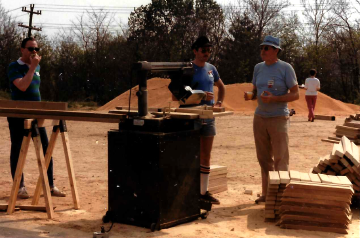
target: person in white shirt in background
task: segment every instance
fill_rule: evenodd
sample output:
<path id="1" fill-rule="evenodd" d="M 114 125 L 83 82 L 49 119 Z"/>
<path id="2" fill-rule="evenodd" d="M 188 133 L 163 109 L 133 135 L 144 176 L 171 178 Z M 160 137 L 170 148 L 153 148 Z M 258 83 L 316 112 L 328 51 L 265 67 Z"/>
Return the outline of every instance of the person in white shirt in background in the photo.
<path id="1" fill-rule="evenodd" d="M 310 72 L 310 77 L 305 80 L 305 88 L 306 90 L 305 97 L 307 104 L 309 112 L 308 117 L 308 121 L 314 122 L 315 117 L 314 114 L 315 107 L 317 98 L 318 91 L 320 90 L 320 80 L 315 77 L 317 72 L 316 71 L 315 69 L 311 69 Z"/>

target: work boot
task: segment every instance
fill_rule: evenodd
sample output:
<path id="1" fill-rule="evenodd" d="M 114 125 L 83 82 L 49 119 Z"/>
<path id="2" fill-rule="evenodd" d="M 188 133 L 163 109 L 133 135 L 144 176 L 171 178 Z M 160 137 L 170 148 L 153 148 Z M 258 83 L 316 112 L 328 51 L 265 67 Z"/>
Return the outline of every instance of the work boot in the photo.
<path id="1" fill-rule="evenodd" d="M 52 187 L 50 191 L 51 191 L 51 196 L 60 197 L 65 197 L 66 195 L 66 193 L 65 192 L 61 192 L 58 188 L 54 186 L 55 187 Z"/>
<path id="2" fill-rule="evenodd" d="M 29 196 L 25 187 L 26 186 L 19 188 L 18 192 L 17 197 L 23 199 L 27 199 L 31 196 Z"/>
<path id="3" fill-rule="evenodd" d="M 255 200 L 255 203 L 258 204 L 262 204 L 266 202 L 266 196 L 260 196 L 259 198 Z"/>
<path id="4" fill-rule="evenodd" d="M 220 201 L 214 197 L 212 195 L 208 190 L 204 195 L 200 195 L 200 199 L 202 199 L 202 200 L 210 202 L 212 204 L 220 205 Z"/>

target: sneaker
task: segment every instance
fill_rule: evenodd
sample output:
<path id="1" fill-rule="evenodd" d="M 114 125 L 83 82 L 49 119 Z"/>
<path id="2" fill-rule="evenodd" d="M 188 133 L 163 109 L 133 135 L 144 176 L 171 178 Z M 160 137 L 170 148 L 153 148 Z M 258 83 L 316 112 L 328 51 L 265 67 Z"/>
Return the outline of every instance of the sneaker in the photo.
<path id="1" fill-rule="evenodd" d="M 66 193 L 65 192 L 61 192 L 58 188 L 54 186 L 54 187 L 51 188 L 51 196 L 60 197 L 65 197 L 66 195 Z"/>
<path id="2" fill-rule="evenodd" d="M 255 200 L 255 203 L 258 204 L 262 204 L 266 202 L 266 197 L 264 196 L 260 196 L 259 198 Z"/>
<path id="3" fill-rule="evenodd" d="M 212 195 L 208 190 L 204 195 L 200 195 L 200 199 L 210 202 L 211 204 L 215 204 L 219 205 L 220 203 L 220 201 L 214 197 Z"/>
<path id="4" fill-rule="evenodd" d="M 29 196 L 25 187 L 20 187 L 22 188 L 19 188 L 17 197 L 23 199 L 27 199 L 31 196 Z"/>

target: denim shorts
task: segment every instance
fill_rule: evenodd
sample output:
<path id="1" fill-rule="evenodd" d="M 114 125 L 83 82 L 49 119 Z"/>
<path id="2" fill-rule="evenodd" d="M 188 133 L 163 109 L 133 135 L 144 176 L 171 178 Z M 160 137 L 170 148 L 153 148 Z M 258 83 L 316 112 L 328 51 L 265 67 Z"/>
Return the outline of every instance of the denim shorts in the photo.
<path id="1" fill-rule="evenodd" d="M 195 129 L 199 129 L 200 131 L 200 135 L 203 136 L 209 137 L 217 135 L 216 134 L 215 121 L 214 117 L 213 119 L 201 119 L 195 120 Z"/>

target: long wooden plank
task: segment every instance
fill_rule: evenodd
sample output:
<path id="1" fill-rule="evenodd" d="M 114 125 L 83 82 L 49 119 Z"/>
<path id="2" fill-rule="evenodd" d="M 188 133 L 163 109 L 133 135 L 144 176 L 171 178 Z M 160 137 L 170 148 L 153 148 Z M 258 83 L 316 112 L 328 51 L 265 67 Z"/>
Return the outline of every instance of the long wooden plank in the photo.
<path id="1" fill-rule="evenodd" d="M 319 222 L 338 223 L 348 224 L 351 222 L 344 220 L 340 220 L 335 218 L 323 217 L 317 217 L 309 215 L 299 214 L 285 214 L 280 216 L 280 224 L 282 221 L 291 220 L 295 220 L 306 221 L 313 222 L 311 221 Z"/>
<path id="2" fill-rule="evenodd" d="M 285 220 L 281 219 L 280 222 L 282 224 L 288 224 L 305 225 L 317 227 L 329 227 L 347 229 L 349 224 L 348 222 L 342 223 L 344 222 L 335 222 L 313 221 L 299 220 L 295 220 L 287 219 Z"/>
<path id="3" fill-rule="evenodd" d="M 194 113 L 187 113 L 173 112 L 169 112 L 171 113 L 166 113 L 166 116 L 169 116 L 170 118 L 179 119 L 198 119 L 199 117 L 199 115 Z M 159 116 L 163 116 L 163 112 L 152 112 L 153 115 Z"/>
<path id="4" fill-rule="evenodd" d="M 314 115 L 315 117 L 315 119 L 320 120 L 328 120 L 335 121 L 335 116 L 320 115 Z"/>
<path id="5" fill-rule="evenodd" d="M 330 209 L 337 207 L 342 208 L 348 210 L 350 209 L 350 204 L 346 202 L 342 202 L 336 201 L 318 199 L 304 198 L 295 198 L 286 196 L 282 196 L 282 205 L 286 205 L 285 202 L 289 202 L 298 203 L 300 206 L 308 204 L 319 205 L 329 206 Z"/>
<path id="6" fill-rule="evenodd" d="M 355 132 L 359 132 L 360 134 L 360 128 L 356 128 L 347 126 L 338 125 L 337 124 L 336 129 L 339 129 L 347 131 L 347 130 L 350 131 Z"/>
<path id="7" fill-rule="evenodd" d="M 47 102 L 41 101 L 43 102 L 33 101 L 23 101 L 5 100 L 0 100 L 0 108 L 13 108 L 32 109 L 51 110 L 67 110 L 68 108 L 68 103 L 66 102 Z"/>
<path id="8" fill-rule="evenodd" d="M 303 212 L 317 214 L 332 216 L 337 216 L 342 219 L 349 219 L 349 215 L 348 215 L 342 211 L 338 211 L 320 208 L 309 207 L 301 206 L 303 207 L 298 206 L 282 205 L 281 204 L 280 211 L 288 211 Z"/>
<path id="9" fill-rule="evenodd" d="M 175 112 L 186 113 L 191 113 L 198 114 L 200 119 L 209 119 L 214 118 L 213 111 L 211 110 L 192 109 L 190 108 L 177 108 L 176 107 Z"/>
<path id="10" fill-rule="evenodd" d="M 353 194 L 355 192 L 347 185 L 338 184 L 326 183 L 320 183 L 308 182 L 296 181 L 292 181 L 288 184 L 287 188 L 288 190 L 289 186 L 293 188 L 312 189 L 316 189 L 319 191 L 331 191 L 336 192 Z M 321 175 L 320 173 L 319 176 Z"/>
<path id="11" fill-rule="evenodd" d="M 292 224 L 281 224 L 280 226 L 281 228 L 290 229 L 299 229 L 303 230 L 318 231 L 329 232 L 333 232 L 343 234 L 348 234 L 347 230 L 342 228 L 325 227 L 309 226 L 300 225 Z"/>
<path id="12" fill-rule="evenodd" d="M 27 118 L 46 119 L 62 120 L 81 121 L 103 122 L 110 123 L 119 123 L 119 121 L 126 118 L 126 115 L 113 114 L 107 113 L 94 112 L 74 111 L 47 110 L 23 109 L 14 109 L 0 108 L 0 116 L 9 117 Z"/>
<path id="13" fill-rule="evenodd" d="M 351 127 L 360 128 L 360 123 L 356 122 L 357 121 L 353 121 L 351 122 L 345 122 L 344 125 L 345 126 Z"/>
<path id="14" fill-rule="evenodd" d="M 232 115 L 235 113 L 232 111 L 228 111 L 226 112 L 214 112 L 213 115 L 215 118 L 218 117 L 227 116 Z"/>
<path id="15" fill-rule="evenodd" d="M 287 191 L 282 194 L 282 196 L 285 196 L 297 198 L 304 198 L 322 200 L 337 201 L 342 202 L 346 202 L 350 204 L 350 202 L 352 195 L 345 194 L 345 195 L 334 194 L 324 193 L 318 193 L 317 190 L 298 190 L 300 191 L 293 192 Z"/>

